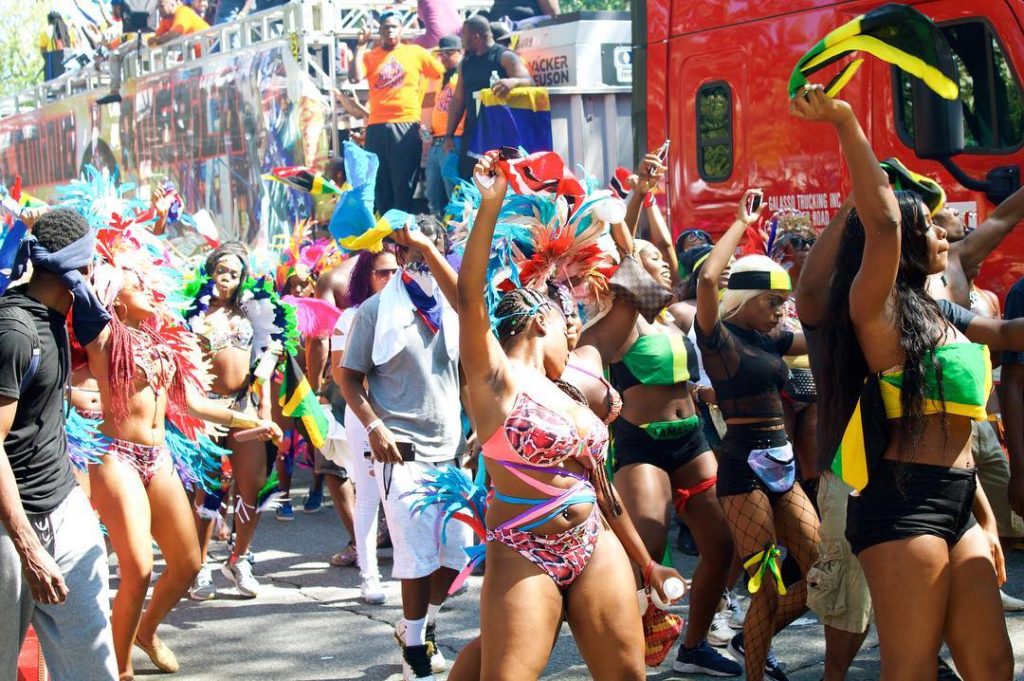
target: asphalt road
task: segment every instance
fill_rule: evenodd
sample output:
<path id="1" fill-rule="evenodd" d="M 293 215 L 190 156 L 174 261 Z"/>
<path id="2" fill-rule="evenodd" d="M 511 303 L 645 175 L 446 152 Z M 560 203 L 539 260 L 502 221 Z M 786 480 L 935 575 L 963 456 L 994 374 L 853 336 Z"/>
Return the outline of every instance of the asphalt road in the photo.
<path id="1" fill-rule="evenodd" d="M 263 519 L 256 540 L 256 573 L 265 586 L 257 600 L 242 600 L 232 594 L 225 579 L 215 570 L 214 581 L 222 590 L 214 601 L 199 603 L 185 600 L 171 613 L 159 632 L 181 661 L 181 671 L 172 677 L 176 681 L 242 680 L 259 679 L 295 681 L 357 679 L 372 681 L 401 681 L 398 649 L 392 637 L 393 625 L 401 617 L 397 583 L 388 582 L 389 600 L 385 606 L 367 606 L 360 601 L 356 569 L 330 567 L 327 558 L 347 543 L 347 536 L 332 506 L 326 505 L 318 514 L 305 515 L 298 508 L 293 523 L 277 522 L 271 513 Z M 816 681 L 821 678 L 824 644 L 821 627 L 815 621 L 805 626 L 792 626 L 777 637 L 773 645 L 793 681 Z M 469 590 L 444 606 L 438 627 L 438 643 L 449 660 L 477 633 L 480 577 L 472 577 Z M 586 679 L 591 677 L 577 652 L 568 627 L 564 627 L 543 678 L 564 681 Z M 847 677 L 852 680 L 879 679 L 878 640 L 871 634 Z M 1016 676 L 1024 673 L 1024 613 L 1008 614 L 1007 623 L 1014 647 Z M 1024 599 L 1024 552 L 1009 555 L 1007 593 Z M 674 651 L 660 668 L 649 672 L 648 679 L 705 678 L 682 676 L 671 671 Z M 134 662 L 137 676 L 145 678 L 159 673 L 137 649 Z M 695 559 L 677 553 L 674 557 L 683 574 L 691 574 Z M 299 499 L 309 481 L 307 473 L 298 472 L 293 493 Z M 381 567 L 386 576 L 391 569 L 390 550 L 381 551 Z M 214 543 L 212 558 L 224 558 L 226 544 Z M 913 613 L 908 613 L 907 626 L 913 626 Z M 675 609 L 685 616 L 686 603 Z"/>

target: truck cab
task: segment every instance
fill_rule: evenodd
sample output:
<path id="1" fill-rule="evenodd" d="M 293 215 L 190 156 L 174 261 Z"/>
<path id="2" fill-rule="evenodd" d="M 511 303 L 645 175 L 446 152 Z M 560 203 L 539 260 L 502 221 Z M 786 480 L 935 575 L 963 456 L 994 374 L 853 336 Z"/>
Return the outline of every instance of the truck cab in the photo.
<path id="1" fill-rule="evenodd" d="M 816 226 L 824 227 L 851 188 L 836 136 L 826 125 L 804 122 L 789 115 L 787 84 L 793 66 L 807 50 L 830 30 L 884 3 L 876 1 L 772 0 L 756 3 L 695 3 L 684 0 L 650 0 L 638 4 L 634 13 L 634 68 L 647 79 L 635 78 L 634 113 L 639 129 L 635 146 L 638 152 L 671 140 L 666 202 L 673 233 L 695 226 L 719 234 L 730 224 L 737 202 L 747 187 L 762 187 L 770 209 L 788 207 L 807 212 Z M 1020 79 L 1024 63 L 1024 5 L 1014 0 L 932 0 L 908 3 L 935 21 L 949 44 L 960 89 L 960 100 L 947 104 L 900 70 L 871 57 L 839 95 L 853 106 L 879 159 L 896 156 L 909 168 L 936 179 L 946 191 L 948 202 L 966 216 L 968 227 L 979 225 L 996 205 L 1018 187 L 1024 154 L 1024 96 Z M 1003 295 L 1024 272 L 1024 233 L 1012 233 L 985 263 L 978 284 Z M 825 82 L 829 76 L 817 74 L 814 82 Z"/>

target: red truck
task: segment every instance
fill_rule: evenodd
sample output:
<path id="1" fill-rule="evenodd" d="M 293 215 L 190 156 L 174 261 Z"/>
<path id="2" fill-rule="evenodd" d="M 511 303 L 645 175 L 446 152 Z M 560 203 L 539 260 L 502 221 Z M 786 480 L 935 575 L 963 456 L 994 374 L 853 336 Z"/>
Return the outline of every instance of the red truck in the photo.
<path id="1" fill-rule="evenodd" d="M 691 0 L 648 0 L 634 4 L 634 116 L 637 150 L 657 148 L 665 138 L 671 140 L 667 201 L 673 233 L 696 226 L 718 234 L 730 223 L 738 200 L 747 187 L 762 187 L 770 208 L 792 207 L 808 212 L 816 225 L 824 226 L 851 187 L 834 132 L 826 125 L 805 123 L 788 115 L 787 83 L 793 66 L 809 48 L 832 29 L 884 3 L 877 0 L 782 0 L 695 2 Z M 1024 103 L 1020 75 L 1024 70 L 1024 3 L 1019 0 L 912 0 L 907 2 L 931 18 L 948 40 L 959 77 L 960 101 L 946 103 L 902 72 L 871 56 L 840 95 L 852 104 L 879 158 L 898 157 L 910 168 L 937 179 L 945 189 L 949 202 L 967 214 L 968 226 L 977 225 L 1001 201 L 1019 186 L 1024 150 Z M 1024 273 L 1024 231 L 1013 232 L 985 263 L 979 284 L 1003 294 Z M 824 83 L 831 74 L 818 74 L 813 81 Z"/>

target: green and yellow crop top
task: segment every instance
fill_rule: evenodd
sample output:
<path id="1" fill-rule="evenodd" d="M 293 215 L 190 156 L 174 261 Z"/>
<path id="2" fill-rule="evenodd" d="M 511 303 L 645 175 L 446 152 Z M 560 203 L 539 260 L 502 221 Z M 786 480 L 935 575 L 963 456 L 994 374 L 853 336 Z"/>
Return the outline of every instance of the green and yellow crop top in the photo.
<path id="1" fill-rule="evenodd" d="M 832 464 L 832 471 L 859 492 L 867 485 L 869 472 L 881 458 L 888 441 L 886 421 L 902 417 L 901 393 L 903 375 L 900 367 L 869 376 L 852 415 L 844 431 L 840 445 Z M 952 343 L 936 348 L 935 357 L 942 370 L 943 400 L 939 396 L 935 369 L 929 366 L 926 375 L 924 414 L 946 413 L 984 421 L 987 417 L 985 406 L 992 388 L 991 363 L 987 346 L 971 343 Z"/>
<path id="2" fill-rule="evenodd" d="M 926 400 L 924 406 L 924 414 L 948 413 L 983 421 L 988 417 L 985 409 L 992 386 L 992 372 L 989 352 L 986 346 L 972 343 L 955 343 L 939 346 L 936 350 L 936 360 L 942 368 L 944 403 L 940 401 L 937 386 L 935 367 L 928 367 L 925 376 Z M 879 377 L 879 387 L 887 419 L 902 418 L 901 394 L 903 375 L 901 366 L 881 373 Z"/>
<path id="3" fill-rule="evenodd" d="M 637 385 L 673 385 L 686 382 L 699 375 L 696 351 L 689 339 L 681 334 L 654 333 L 640 336 L 624 355 L 621 361 L 610 365 L 610 375 L 613 384 L 621 393 Z"/>

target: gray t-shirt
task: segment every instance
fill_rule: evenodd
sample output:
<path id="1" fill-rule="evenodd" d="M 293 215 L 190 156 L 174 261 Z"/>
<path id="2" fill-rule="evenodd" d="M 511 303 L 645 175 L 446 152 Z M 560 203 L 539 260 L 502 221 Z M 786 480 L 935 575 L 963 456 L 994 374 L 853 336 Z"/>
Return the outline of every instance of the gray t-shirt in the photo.
<path id="1" fill-rule="evenodd" d="M 348 343 L 341 362 L 343 367 L 364 373 L 367 380 L 369 399 L 374 410 L 399 441 L 413 442 L 417 461 L 437 461 L 455 459 L 463 442 L 460 395 L 456 361 L 449 359 L 443 332 L 432 333 L 418 316 L 403 331 L 406 346 L 382 366 L 373 366 L 372 354 L 380 297 L 377 293 L 359 307 L 348 335 Z"/>

